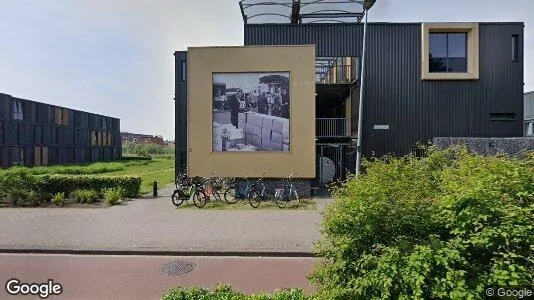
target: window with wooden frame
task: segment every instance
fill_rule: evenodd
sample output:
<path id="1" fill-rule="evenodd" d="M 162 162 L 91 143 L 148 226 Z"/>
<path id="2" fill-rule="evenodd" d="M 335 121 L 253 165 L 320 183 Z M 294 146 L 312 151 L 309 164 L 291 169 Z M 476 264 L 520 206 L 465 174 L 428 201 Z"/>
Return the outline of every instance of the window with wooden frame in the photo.
<path id="1" fill-rule="evenodd" d="M 40 166 L 42 163 L 42 152 L 41 147 L 35 147 L 34 150 L 34 165 L 36 166 Z"/>
<path id="2" fill-rule="evenodd" d="M 479 27 L 478 23 L 422 23 L 421 68 L 421 76 L 422 80 L 479 80 Z"/>
<path id="3" fill-rule="evenodd" d="M 49 164 L 49 152 L 48 147 L 42 147 L 42 161 L 41 161 L 43 166 L 45 166 Z"/>
<path id="4" fill-rule="evenodd" d="M 96 131 L 91 131 L 91 145 L 93 146 L 97 145 L 97 135 Z"/>
<path id="5" fill-rule="evenodd" d="M 62 111 L 60 108 L 56 107 L 54 110 L 54 124 L 57 125 L 62 125 L 63 119 L 62 121 L 63 116 Z"/>
<path id="6" fill-rule="evenodd" d="M 67 125 L 68 127 L 69 123 L 69 110 L 67 109 L 63 109 L 62 112 L 62 121 L 61 125 Z"/>

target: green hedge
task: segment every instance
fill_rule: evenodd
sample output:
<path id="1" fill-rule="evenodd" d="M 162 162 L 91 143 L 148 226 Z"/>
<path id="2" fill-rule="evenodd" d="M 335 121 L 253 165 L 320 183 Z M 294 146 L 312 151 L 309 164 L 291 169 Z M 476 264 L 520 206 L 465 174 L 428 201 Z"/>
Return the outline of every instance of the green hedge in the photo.
<path id="1" fill-rule="evenodd" d="M 445 150 L 428 149 L 429 156 L 421 159 L 408 157 L 400 158 L 387 157 L 366 162 L 366 174 L 348 180 L 335 191 L 335 201 L 325 210 L 322 228 L 323 240 L 318 244 L 317 251 L 324 262 L 315 269 L 310 279 L 319 286 L 318 298 L 326 299 L 483 299 L 485 287 L 500 285 L 533 285 L 534 276 L 534 157 L 532 153 L 519 158 L 510 158 L 503 156 L 482 156 L 471 154 L 463 148 L 453 148 Z"/>
<path id="2" fill-rule="evenodd" d="M 124 196 L 128 198 L 137 198 L 140 194 L 141 178 L 137 177 L 124 176 L 118 177 L 92 176 L 54 175 L 50 176 L 46 175 L 38 178 L 38 188 L 40 192 L 51 194 L 62 193 L 68 195 L 75 190 L 94 190 L 101 193 L 106 189 L 117 188 L 122 188 L 124 192 Z"/>
<path id="3" fill-rule="evenodd" d="M 272 294 L 266 294 L 248 295 L 241 292 L 232 290 L 231 286 L 227 285 L 218 285 L 216 289 L 213 291 L 198 287 L 184 288 L 178 288 L 172 289 L 164 293 L 161 300 L 189 300 L 193 299 L 200 300 L 311 300 L 315 298 L 305 295 L 303 291 L 299 289 L 285 289 L 277 291 Z"/>

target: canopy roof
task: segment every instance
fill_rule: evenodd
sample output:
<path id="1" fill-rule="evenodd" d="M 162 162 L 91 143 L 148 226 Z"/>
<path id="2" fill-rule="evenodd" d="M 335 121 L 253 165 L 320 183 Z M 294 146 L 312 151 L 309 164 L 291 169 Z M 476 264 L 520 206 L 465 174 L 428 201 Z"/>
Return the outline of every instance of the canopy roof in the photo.
<path id="1" fill-rule="evenodd" d="M 265 0 L 241 0 L 239 3 L 244 23 L 246 24 L 253 23 L 290 23 L 294 24 L 311 23 L 360 23 L 364 15 L 364 10 L 369 9 L 373 6 L 376 0 L 273 0 L 269 1 Z"/>

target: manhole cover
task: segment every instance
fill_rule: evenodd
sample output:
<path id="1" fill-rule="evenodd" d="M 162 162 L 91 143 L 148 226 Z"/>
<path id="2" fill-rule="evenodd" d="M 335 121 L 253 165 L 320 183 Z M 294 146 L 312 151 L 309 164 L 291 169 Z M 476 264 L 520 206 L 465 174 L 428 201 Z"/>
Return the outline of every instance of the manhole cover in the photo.
<path id="1" fill-rule="evenodd" d="M 188 273 L 192 271 L 193 271 L 196 266 L 195 263 L 191 262 L 183 261 L 173 261 L 173 262 L 166 264 L 162 266 L 161 271 L 163 274 L 170 275 L 180 275 Z"/>

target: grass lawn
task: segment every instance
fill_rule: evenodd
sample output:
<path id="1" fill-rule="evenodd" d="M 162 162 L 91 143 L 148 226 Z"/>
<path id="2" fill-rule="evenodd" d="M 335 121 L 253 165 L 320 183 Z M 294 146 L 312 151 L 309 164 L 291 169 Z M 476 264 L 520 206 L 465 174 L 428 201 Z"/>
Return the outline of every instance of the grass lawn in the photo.
<path id="1" fill-rule="evenodd" d="M 158 182 L 158 188 L 161 188 L 169 184 L 174 182 L 174 166 L 175 162 L 174 159 L 162 158 L 155 158 L 149 161 L 144 161 L 142 164 L 126 166 L 123 170 L 98 174 L 104 176 L 125 176 L 123 175 L 140 177 L 142 179 L 141 190 L 141 194 L 151 193 L 154 180 Z"/>
<path id="2" fill-rule="evenodd" d="M 316 210 L 316 203 L 311 199 L 301 199 L 299 204 L 297 201 L 292 201 L 288 203 L 286 207 L 281 209 L 277 206 L 275 202 L 271 201 L 262 202 L 258 208 L 251 207 L 248 201 L 239 201 L 234 204 L 229 204 L 223 201 L 211 201 L 207 203 L 202 209 L 218 210 Z M 190 200 L 185 202 L 175 209 L 199 209 L 194 204 L 192 200 Z"/>
<path id="3" fill-rule="evenodd" d="M 141 194 L 145 194 L 152 191 L 153 182 L 157 181 L 160 188 L 174 182 L 174 168 L 175 162 L 173 158 L 163 157 L 158 157 L 150 160 L 115 161 L 111 162 L 101 162 L 90 164 L 81 165 L 53 166 L 43 166 L 30 168 L 24 167 L 22 169 L 27 170 L 28 173 L 33 175 L 58 174 L 83 175 L 100 176 L 122 176 L 126 175 L 139 177 L 142 179 L 141 190 Z M 0 176 L 9 170 L 0 170 Z"/>

